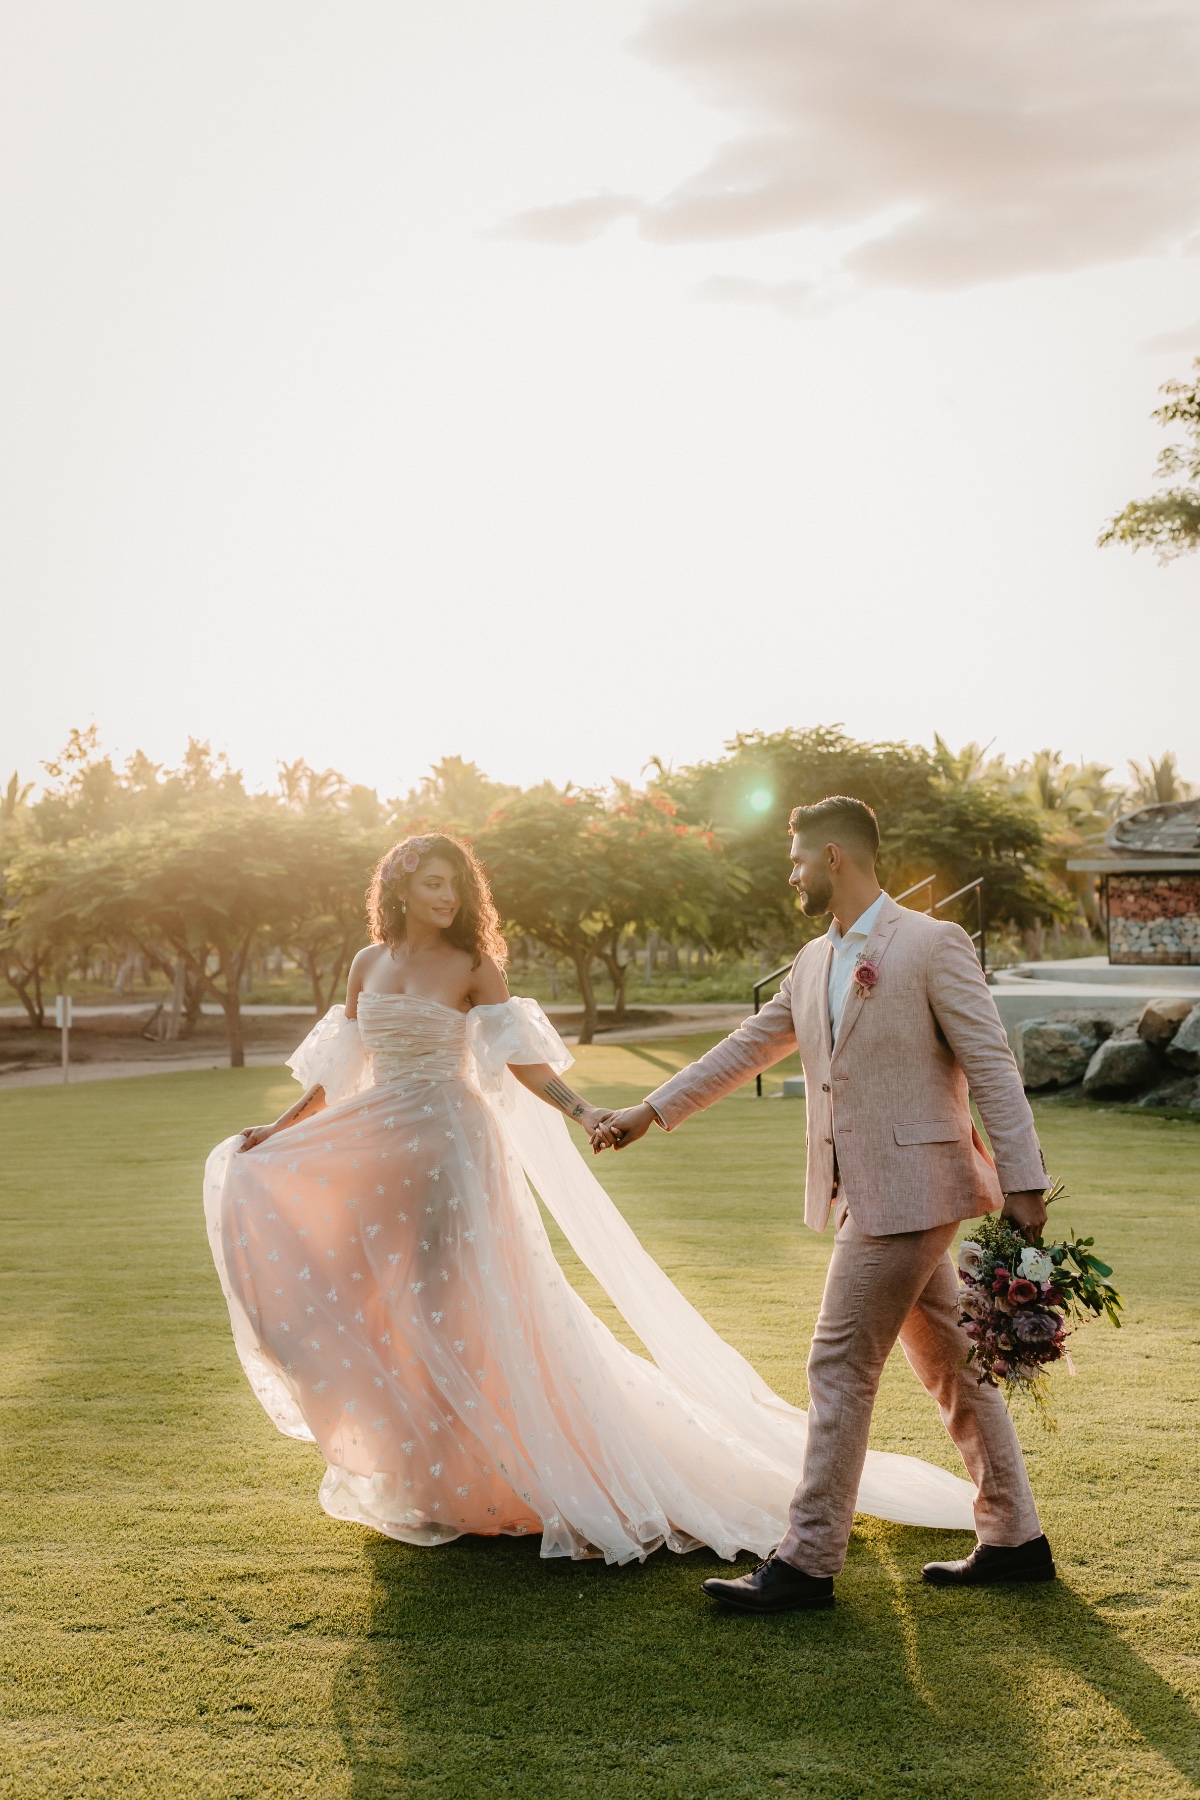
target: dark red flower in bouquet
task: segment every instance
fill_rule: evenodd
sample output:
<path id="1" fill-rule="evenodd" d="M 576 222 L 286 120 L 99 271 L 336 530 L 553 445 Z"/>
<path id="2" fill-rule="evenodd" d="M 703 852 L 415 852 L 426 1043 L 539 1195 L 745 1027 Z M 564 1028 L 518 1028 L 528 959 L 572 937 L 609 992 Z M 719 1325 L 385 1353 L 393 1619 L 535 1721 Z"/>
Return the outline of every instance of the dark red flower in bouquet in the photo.
<path id="1" fill-rule="evenodd" d="M 1031 1281 L 1023 1277 L 1018 1277 L 1009 1284 L 1006 1297 L 1013 1305 L 1027 1305 L 1039 1297 L 1038 1287 Z"/>
<path id="2" fill-rule="evenodd" d="M 995 1294 L 1005 1295 L 1013 1278 L 1008 1270 L 1003 1267 L 997 1267 L 994 1272 L 990 1290 Z"/>

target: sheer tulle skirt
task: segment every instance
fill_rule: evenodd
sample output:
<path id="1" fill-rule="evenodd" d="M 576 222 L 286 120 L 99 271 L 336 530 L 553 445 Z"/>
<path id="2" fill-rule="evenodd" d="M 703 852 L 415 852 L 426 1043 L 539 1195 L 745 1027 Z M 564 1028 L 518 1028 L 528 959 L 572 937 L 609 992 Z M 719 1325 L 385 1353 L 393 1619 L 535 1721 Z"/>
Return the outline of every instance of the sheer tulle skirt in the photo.
<path id="1" fill-rule="evenodd" d="M 243 1366 L 263 1406 L 282 1432 L 317 1442 L 328 1466 L 319 1495 L 327 1512 L 416 1544 L 436 1544 L 466 1533 L 540 1534 L 543 1554 L 630 1561 L 664 1544 L 681 1552 L 703 1542 L 730 1560 L 743 1548 L 765 1555 L 781 1538 L 803 1461 L 805 1414 L 781 1400 L 703 1320 L 644 1251 L 571 1142 L 565 1123 L 499 1071 L 492 1099 L 466 1076 L 366 1088 L 244 1155 L 232 1138 L 211 1153 L 205 1178 L 209 1235 Z M 874 1454 L 865 1473 L 859 1507 L 906 1522 L 964 1527 L 972 1521 L 970 1485 L 913 1458 Z M 574 1292 L 556 1261 L 527 1174 L 584 1262 L 591 1268 L 656 1361 L 629 1352 Z"/>

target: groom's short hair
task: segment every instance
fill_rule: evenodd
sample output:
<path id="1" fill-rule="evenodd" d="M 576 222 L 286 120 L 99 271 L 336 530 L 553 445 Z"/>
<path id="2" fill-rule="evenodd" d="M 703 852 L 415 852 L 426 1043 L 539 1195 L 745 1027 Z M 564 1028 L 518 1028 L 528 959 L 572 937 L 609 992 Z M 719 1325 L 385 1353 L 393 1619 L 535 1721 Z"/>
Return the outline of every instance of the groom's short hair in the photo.
<path id="1" fill-rule="evenodd" d="M 854 797 L 836 795 L 828 796 L 813 804 L 794 808 L 789 818 L 792 833 L 808 839 L 818 836 L 839 844 L 857 858 L 863 858 L 873 865 L 878 855 L 880 838 L 877 816 L 868 803 Z"/>

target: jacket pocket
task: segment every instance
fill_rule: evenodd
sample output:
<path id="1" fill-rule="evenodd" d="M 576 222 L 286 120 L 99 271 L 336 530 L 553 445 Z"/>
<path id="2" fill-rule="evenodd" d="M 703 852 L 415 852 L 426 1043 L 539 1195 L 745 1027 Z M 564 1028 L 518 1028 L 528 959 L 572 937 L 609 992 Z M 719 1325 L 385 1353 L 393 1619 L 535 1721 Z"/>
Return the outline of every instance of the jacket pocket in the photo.
<path id="1" fill-rule="evenodd" d="M 951 1122 L 934 1122 L 901 1123 L 892 1127 L 897 1145 L 915 1145 L 958 1141 L 961 1135 L 958 1126 Z"/>

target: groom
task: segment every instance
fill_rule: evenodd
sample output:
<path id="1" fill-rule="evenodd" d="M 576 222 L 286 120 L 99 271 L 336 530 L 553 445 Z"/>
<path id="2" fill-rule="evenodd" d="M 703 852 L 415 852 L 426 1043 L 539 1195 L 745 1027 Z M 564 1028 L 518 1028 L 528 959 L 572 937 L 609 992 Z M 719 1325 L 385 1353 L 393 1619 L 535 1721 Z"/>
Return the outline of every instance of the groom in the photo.
<path id="1" fill-rule="evenodd" d="M 1045 1167 L 1016 1065 L 970 941 L 959 926 L 901 908 L 882 891 L 874 873 L 880 838 L 875 813 L 861 800 L 836 795 L 792 812 L 791 880 L 807 917 L 833 916 L 828 933 L 804 945 L 774 1000 L 712 1050 L 659 1087 L 641 1105 L 614 1114 L 598 1137 L 623 1149 L 656 1123 L 669 1131 L 799 1047 L 806 1080 L 808 1133 L 805 1223 L 821 1232 L 833 1212 L 836 1236 L 808 1362 L 808 1435 L 802 1478 L 792 1501 L 789 1530 L 773 1555 L 746 1577 L 704 1581 L 708 1595 L 747 1612 L 772 1613 L 833 1605 L 833 1578 L 843 1566 L 880 1375 L 896 1339 L 938 1407 L 975 1485 L 976 1548 L 964 1561 L 926 1564 L 924 1579 L 947 1586 L 1053 1579 L 1054 1561 L 1041 1529 L 1015 1430 L 999 1390 L 979 1383 L 965 1364 L 969 1343 L 958 1326 L 957 1281 L 949 1250 L 960 1221 L 997 1209 L 1033 1237 L 1045 1226 Z M 993 1146 L 994 1165 L 972 1125 L 968 1094 L 973 1095 Z"/>

